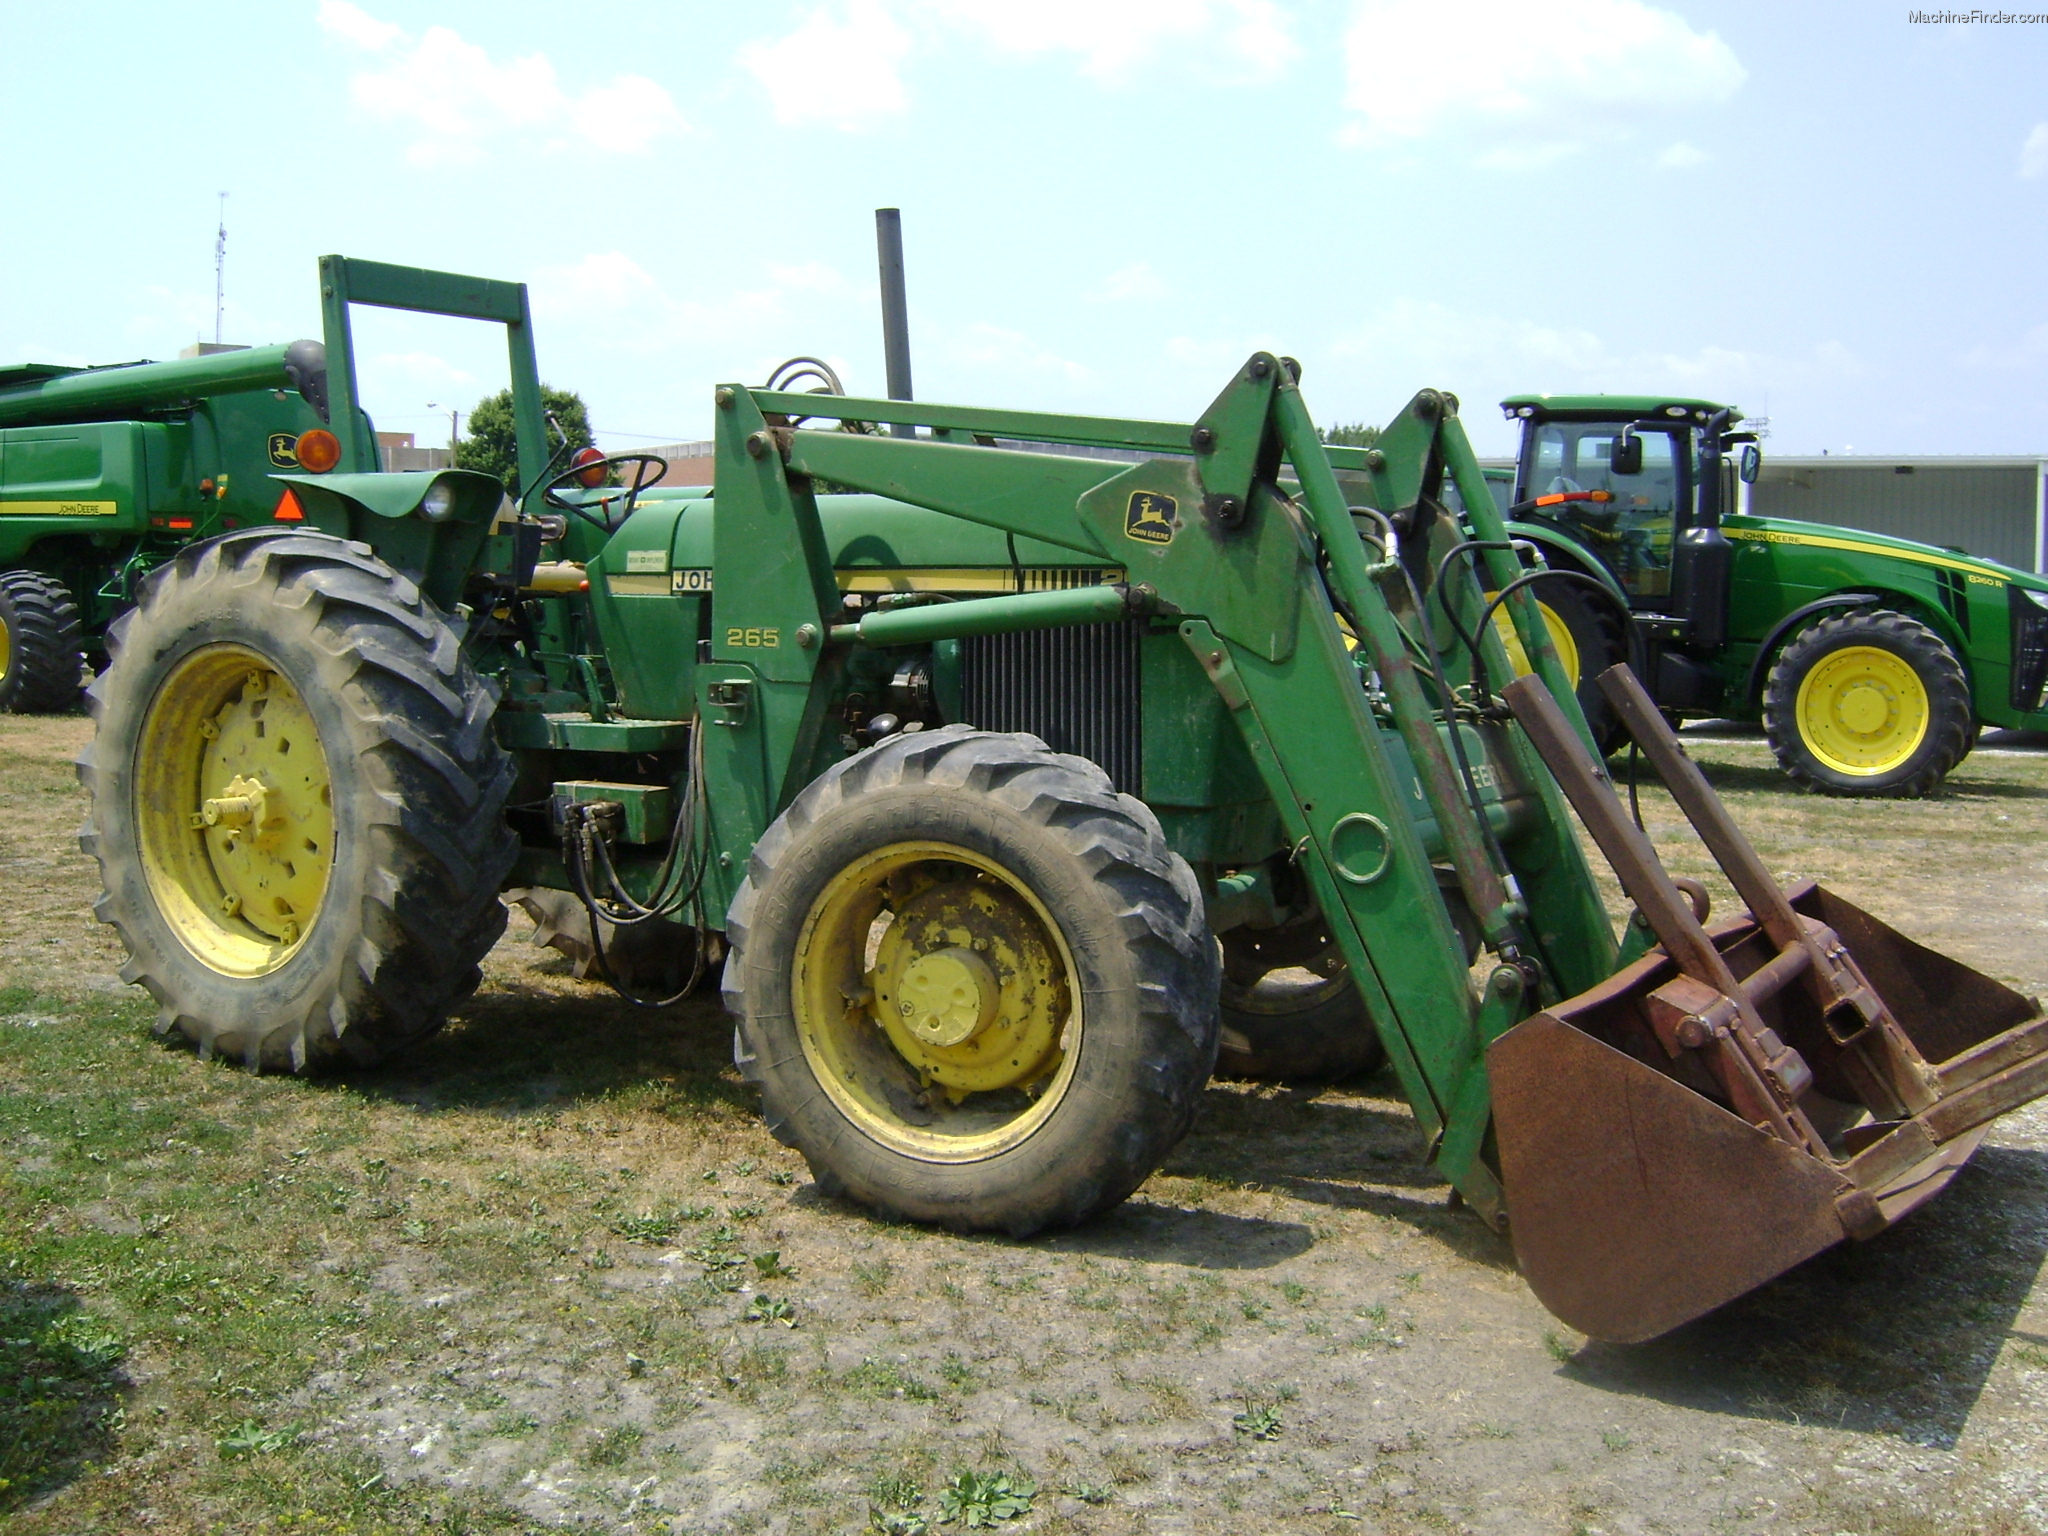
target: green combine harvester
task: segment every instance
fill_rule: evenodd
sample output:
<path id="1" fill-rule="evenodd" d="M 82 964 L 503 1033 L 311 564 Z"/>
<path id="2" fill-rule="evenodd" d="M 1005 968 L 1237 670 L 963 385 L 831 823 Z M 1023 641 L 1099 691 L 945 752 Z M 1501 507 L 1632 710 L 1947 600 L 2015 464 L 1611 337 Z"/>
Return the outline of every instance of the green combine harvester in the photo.
<path id="1" fill-rule="evenodd" d="M 319 264 L 326 340 L 230 350 L 193 358 L 89 368 L 28 363 L 0 370 L 0 709 L 56 713 L 77 704 L 84 667 L 102 663 L 105 627 L 132 603 L 140 580 L 180 549 L 221 533 L 275 521 L 279 471 L 363 473 L 378 468 L 374 429 L 357 401 L 348 317 L 351 302 L 506 323 L 522 441 L 541 444 L 542 429 L 524 287 L 327 256 Z"/>
<path id="2" fill-rule="evenodd" d="M 1982 726 L 2048 730 L 2048 578 L 1951 550 L 1839 527 L 1736 514 L 1736 482 L 1756 479 L 1760 454 L 1738 411 L 1708 401 L 1624 395 L 1522 395 L 1502 403 L 1523 431 L 1506 510 L 1511 533 L 1538 546 L 1551 569 L 1573 571 L 1608 588 L 1606 598 L 1581 585 L 1551 583 L 1542 594 L 1547 623 L 1603 746 L 1621 740 L 1621 725 L 1594 682 L 1612 664 L 1632 660 L 1653 700 L 1670 715 L 1761 720 L 1781 768 L 1810 789 L 1845 795 L 1906 796 L 1928 794 L 1971 749 Z"/>
<path id="3" fill-rule="evenodd" d="M 720 969 L 740 1066 L 822 1187 L 893 1217 L 1020 1235 L 1089 1220 L 1142 1184 L 1189 1126 L 1249 976 L 1294 970 L 1311 982 L 1264 998 L 1266 1031 L 1281 1037 L 1342 998 L 1377 1033 L 1434 1166 L 1481 1218 L 1508 1233 L 1534 1290 L 1564 1321 L 1604 1339 L 1653 1337 L 1845 1238 L 1871 1238 L 1942 1189 L 1999 1114 L 2048 1091 L 2048 1021 L 2032 1001 L 1912 942 L 1818 885 L 1772 880 L 1625 667 L 1600 682 L 1749 909 L 1719 922 L 1663 868 L 1612 792 L 1535 598 L 1569 579 L 1523 569 L 1447 394 L 1417 393 L 1343 490 L 1286 359 L 1258 353 L 1194 423 L 1110 420 L 722 387 L 716 392 L 717 496 L 644 497 L 645 462 L 551 460 L 514 510 L 482 475 L 281 475 L 302 520 L 192 544 L 144 580 L 90 694 L 97 736 L 80 763 L 102 899 L 166 1030 L 260 1070 L 372 1065 L 421 1040 L 473 991 L 512 886 L 569 892 L 603 930 L 670 923 L 703 976 Z M 1636 913 L 1617 935 L 1580 849 L 1574 811 L 1617 871 Z M 1534 673 L 1515 680 L 1491 614 L 1505 611 Z M 1470 530 L 1444 507 L 1447 482 L 1472 506 Z M 1135 463 L 1034 449 L 1122 449 Z"/>

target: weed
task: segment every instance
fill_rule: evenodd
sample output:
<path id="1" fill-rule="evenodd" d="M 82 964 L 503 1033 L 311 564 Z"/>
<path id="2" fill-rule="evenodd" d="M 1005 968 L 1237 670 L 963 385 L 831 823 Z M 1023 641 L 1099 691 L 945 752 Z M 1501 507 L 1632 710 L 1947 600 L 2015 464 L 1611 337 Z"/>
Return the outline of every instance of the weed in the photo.
<path id="1" fill-rule="evenodd" d="M 794 1277 L 795 1269 L 782 1264 L 780 1250 L 771 1250 L 752 1255 L 752 1261 L 761 1279 L 787 1278 Z"/>
<path id="2" fill-rule="evenodd" d="M 1257 1441 L 1276 1441 L 1282 1433 L 1282 1422 L 1276 1405 L 1255 1405 L 1248 1401 L 1246 1409 L 1233 1415 L 1232 1425 L 1238 1435 Z"/>
<path id="3" fill-rule="evenodd" d="M 893 1266 L 887 1258 L 882 1258 L 869 1261 L 856 1261 L 852 1267 L 852 1276 L 855 1289 L 861 1296 L 871 1299 L 879 1298 L 886 1293 L 893 1274 Z"/>
<path id="4" fill-rule="evenodd" d="M 955 1474 L 939 1495 L 941 1521 L 962 1523 L 969 1528 L 982 1528 L 1030 1514 L 1037 1486 L 1028 1478 L 1001 1472 L 980 1474 L 964 1470 Z"/>
<path id="5" fill-rule="evenodd" d="M 878 1474 L 869 1481 L 867 1492 L 872 1502 L 877 1505 L 905 1508 L 921 1503 L 923 1494 L 918 1480 L 906 1471 L 900 1469 Z"/>
<path id="6" fill-rule="evenodd" d="M 1303 1304 L 1309 1299 L 1310 1293 L 1309 1287 L 1297 1281 L 1288 1280 L 1279 1282 L 1277 1287 L 1288 1302 L 1297 1305 Z"/>
<path id="7" fill-rule="evenodd" d="M 869 1398 L 900 1398 L 912 1401 L 936 1401 L 940 1395 L 937 1389 L 903 1369 L 899 1364 L 866 1358 L 841 1377 L 842 1384 L 851 1391 Z"/>
<path id="8" fill-rule="evenodd" d="M 1068 1485 L 1064 1490 L 1068 1495 L 1090 1505 L 1100 1505 L 1109 1502 L 1113 1495 L 1113 1490 L 1107 1485 L 1078 1482 Z"/>
<path id="9" fill-rule="evenodd" d="M 867 1530 L 877 1536 L 929 1536 L 930 1524 L 926 1516 L 913 1510 L 887 1510 L 870 1506 Z"/>
<path id="10" fill-rule="evenodd" d="M 941 1374 L 950 1386 L 962 1392 L 969 1391 L 976 1376 L 973 1367 L 955 1351 L 947 1351 L 940 1367 Z"/>
<path id="11" fill-rule="evenodd" d="M 614 1467 L 624 1464 L 640 1446 L 644 1433 L 639 1426 L 631 1424 L 618 1424 L 609 1427 L 598 1434 L 584 1453 L 583 1459 L 589 1465 L 596 1467 Z"/>
<path id="12" fill-rule="evenodd" d="M 270 1455 L 295 1445 L 303 1434 L 302 1426 L 296 1423 L 276 1430 L 266 1430 L 257 1419 L 244 1419 L 216 1441 L 216 1449 L 223 1459 L 260 1455 Z"/>
<path id="13" fill-rule="evenodd" d="M 1562 1364 L 1572 1364 L 1575 1358 L 1576 1350 L 1563 1336 L 1553 1330 L 1548 1330 L 1544 1333 L 1542 1342 L 1546 1351 L 1552 1359 Z"/>
<path id="14" fill-rule="evenodd" d="M 1617 1453 L 1628 1449 L 1633 1443 L 1632 1438 L 1624 1432 L 1612 1430 L 1602 1432 L 1601 1441 L 1608 1451 Z"/>
<path id="15" fill-rule="evenodd" d="M 774 1323 L 787 1328 L 795 1328 L 796 1322 L 794 1305 L 786 1299 L 771 1298 L 764 1294 L 757 1294 L 749 1302 L 743 1315 L 745 1321 L 752 1322 Z"/>
<path id="16" fill-rule="evenodd" d="M 779 1187 L 787 1187 L 794 1183 L 795 1176 L 791 1171 L 784 1169 L 776 1169 L 771 1171 L 766 1175 L 770 1183 Z"/>

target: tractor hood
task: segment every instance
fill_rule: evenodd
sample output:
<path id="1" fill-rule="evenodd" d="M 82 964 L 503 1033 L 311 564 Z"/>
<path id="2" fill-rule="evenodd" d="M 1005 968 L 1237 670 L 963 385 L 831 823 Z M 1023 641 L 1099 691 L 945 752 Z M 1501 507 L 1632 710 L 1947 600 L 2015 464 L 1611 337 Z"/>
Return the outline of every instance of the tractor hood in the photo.
<path id="1" fill-rule="evenodd" d="M 1988 582 L 2015 585 L 2027 590 L 2048 593 L 2048 576 L 2029 573 L 1963 552 L 1851 528 L 1788 519 L 1735 515 L 1725 518 L 1722 531 L 1731 539 L 1846 551 L 1950 570 Z"/>

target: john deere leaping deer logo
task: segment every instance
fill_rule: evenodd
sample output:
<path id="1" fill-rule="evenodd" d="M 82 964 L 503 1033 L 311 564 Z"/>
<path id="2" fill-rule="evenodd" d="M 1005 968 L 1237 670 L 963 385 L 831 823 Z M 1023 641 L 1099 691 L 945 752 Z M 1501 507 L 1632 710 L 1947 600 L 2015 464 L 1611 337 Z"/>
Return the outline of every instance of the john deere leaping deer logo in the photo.
<path id="1" fill-rule="evenodd" d="M 1143 542 L 1164 545 L 1171 543 L 1177 528 L 1177 503 L 1174 498 L 1147 491 L 1132 492 L 1127 505 L 1125 533 L 1129 538 Z"/>

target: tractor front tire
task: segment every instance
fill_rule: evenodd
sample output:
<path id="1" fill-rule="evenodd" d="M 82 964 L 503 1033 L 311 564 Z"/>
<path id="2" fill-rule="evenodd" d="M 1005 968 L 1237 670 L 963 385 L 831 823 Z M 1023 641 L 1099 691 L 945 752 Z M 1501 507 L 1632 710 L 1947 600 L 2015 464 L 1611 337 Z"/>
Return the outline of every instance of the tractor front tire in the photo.
<path id="1" fill-rule="evenodd" d="M 833 767 L 802 791 L 759 841 L 729 914 L 725 1001 L 737 1020 L 735 1058 L 761 1090 L 769 1130 L 804 1154 L 822 1191 L 852 1198 L 889 1218 L 1021 1235 L 1084 1221 L 1126 1199 L 1185 1133 L 1217 1055 L 1218 957 L 1196 880 L 1143 803 L 1117 793 L 1094 763 L 1053 752 L 1035 737 L 952 727 L 900 735 Z"/>
<path id="2" fill-rule="evenodd" d="M 56 578 L 31 570 L 0 571 L 0 709 L 23 714 L 64 713 L 76 708 L 81 692 L 84 661 L 78 609 L 67 586 Z"/>
<path id="3" fill-rule="evenodd" d="M 1920 621 L 1888 609 L 1863 609 L 1827 618 L 1802 631 L 1782 649 L 1769 674 L 1764 703 L 1766 734 L 1780 767 L 1809 790 L 1842 796 L 1917 797 L 1931 792 L 1969 749 L 1974 737 L 1974 711 L 1969 685 L 1959 661 L 1941 637 Z"/>
<path id="4" fill-rule="evenodd" d="M 1356 986 L 1319 916 L 1305 923 L 1277 929 L 1234 928 L 1221 935 L 1223 955 L 1220 1003 L 1222 1030 L 1218 1069 L 1222 1075 L 1250 1079 L 1309 1083 L 1329 1082 L 1374 1071 L 1384 1062 L 1384 1050 Z"/>
<path id="5" fill-rule="evenodd" d="M 464 658 L 455 630 L 414 585 L 363 545 L 316 533 L 259 528 L 191 546 L 153 574 L 109 635 L 110 664 L 87 692 L 97 734 L 77 765 L 93 801 L 81 844 L 99 863 L 104 889 L 95 913 L 118 929 L 130 956 L 120 975 L 150 991 L 159 1007 L 157 1028 L 261 1071 L 373 1065 L 431 1034 L 479 982 L 479 962 L 506 925 L 498 891 L 517 851 L 502 814 L 514 771 L 491 731 L 496 695 Z"/>

